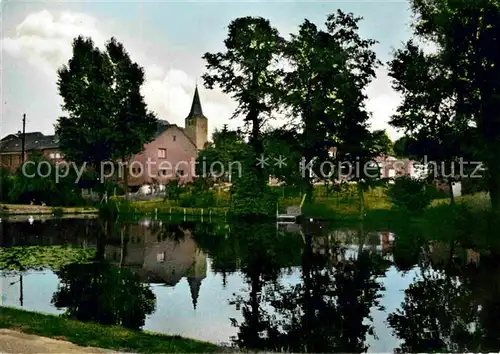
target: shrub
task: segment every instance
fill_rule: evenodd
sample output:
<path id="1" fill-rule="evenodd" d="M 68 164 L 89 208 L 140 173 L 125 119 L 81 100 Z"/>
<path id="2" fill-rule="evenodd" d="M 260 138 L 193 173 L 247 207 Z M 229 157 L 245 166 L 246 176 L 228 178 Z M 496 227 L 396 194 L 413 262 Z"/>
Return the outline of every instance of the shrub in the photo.
<path id="1" fill-rule="evenodd" d="M 1 168 L 0 171 L 0 201 L 6 203 L 10 201 L 9 196 L 9 190 L 12 188 L 13 184 L 13 180 L 12 176 L 9 175 L 9 171 L 5 168 Z"/>
<path id="2" fill-rule="evenodd" d="M 183 189 L 182 188 L 179 184 L 179 180 L 175 179 L 168 182 L 165 188 L 165 192 L 166 192 L 164 200 L 179 200 Z"/>
<path id="3" fill-rule="evenodd" d="M 398 208 L 406 210 L 413 213 L 417 213 L 422 211 L 429 205 L 432 200 L 432 196 L 428 190 L 425 182 L 405 176 L 396 179 L 394 184 L 389 187 L 388 196 L 394 205 Z"/>

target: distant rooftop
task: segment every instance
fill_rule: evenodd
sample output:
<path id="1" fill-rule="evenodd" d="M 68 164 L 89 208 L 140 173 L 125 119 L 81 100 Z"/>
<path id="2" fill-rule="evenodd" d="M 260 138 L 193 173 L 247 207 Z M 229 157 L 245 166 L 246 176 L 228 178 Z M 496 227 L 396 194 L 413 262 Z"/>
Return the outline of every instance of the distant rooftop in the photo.
<path id="1" fill-rule="evenodd" d="M 54 149 L 58 148 L 58 139 L 56 135 L 45 135 L 40 132 L 32 132 L 28 133 L 25 133 L 25 151 L 35 150 Z M 11 134 L 0 140 L 0 152 L 22 152 L 22 141 L 21 134 Z"/>

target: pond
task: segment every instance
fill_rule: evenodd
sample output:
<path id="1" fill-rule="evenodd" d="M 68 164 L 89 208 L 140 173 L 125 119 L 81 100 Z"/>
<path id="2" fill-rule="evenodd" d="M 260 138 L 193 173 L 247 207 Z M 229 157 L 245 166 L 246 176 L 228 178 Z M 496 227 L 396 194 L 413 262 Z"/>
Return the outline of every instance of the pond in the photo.
<path id="1" fill-rule="evenodd" d="M 470 250 L 437 242 L 424 244 L 402 239 L 387 227 L 307 221 L 302 224 L 230 223 L 223 221 L 176 221 L 168 220 L 108 221 L 96 219 L 34 219 L 16 218 L 0 222 L 0 265 L 1 303 L 5 306 L 69 316 L 83 321 L 88 320 L 189 337 L 212 342 L 266 350 L 284 350 L 298 352 L 342 352 L 437 351 L 500 350 L 500 330 L 496 320 L 500 311 L 499 288 L 500 268 L 494 260 Z"/>

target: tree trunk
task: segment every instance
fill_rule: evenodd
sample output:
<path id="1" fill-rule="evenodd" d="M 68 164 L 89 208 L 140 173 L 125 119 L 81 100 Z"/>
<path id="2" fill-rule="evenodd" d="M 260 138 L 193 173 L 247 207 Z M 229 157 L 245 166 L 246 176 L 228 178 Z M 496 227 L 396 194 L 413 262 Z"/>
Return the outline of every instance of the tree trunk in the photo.
<path id="1" fill-rule="evenodd" d="M 357 186 L 358 184 L 358 191 L 360 206 L 359 204 L 360 214 L 361 218 L 364 218 L 365 202 L 364 197 L 364 193 L 363 189 L 362 182 L 358 181 Z"/>
<path id="2" fill-rule="evenodd" d="M 128 200 L 129 198 L 129 189 L 128 185 L 129 169 L 128 161 L 124 158 L 123 157 L 122 162 L 125 163 L 124 169 L 123 180 L 123 186 L 125 194 L 125 200 Z M 144 171 L 141 172 L 144 173 Z"/>

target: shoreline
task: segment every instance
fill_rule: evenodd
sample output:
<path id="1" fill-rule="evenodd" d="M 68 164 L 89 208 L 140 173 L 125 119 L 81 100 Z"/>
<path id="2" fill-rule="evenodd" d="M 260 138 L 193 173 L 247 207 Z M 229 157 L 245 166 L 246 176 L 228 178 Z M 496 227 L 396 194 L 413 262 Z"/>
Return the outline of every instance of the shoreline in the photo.
<path id="1" fill-rule="evenodd" d="M 187 338 L 176 335 L 168 335 L 154 332 L 133 330 L 118 326 L 101 325 L 93 322 L 83 322 L 54 315 L 22 310 L 11 307 L 0 306 L 0 328 L 13 330 L 23 333 L 56 339 L 61 339 L 83 347 L 93 347 L 133 353 L 149 353 L 153 352 L 160 353 L 189 353 L 228 352 L 231 348 L 222 347 L 215 344 Z"/>

